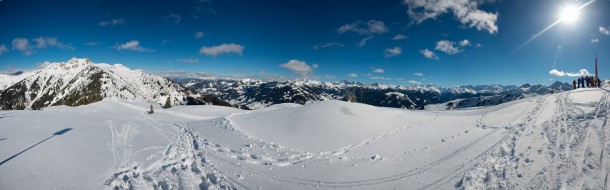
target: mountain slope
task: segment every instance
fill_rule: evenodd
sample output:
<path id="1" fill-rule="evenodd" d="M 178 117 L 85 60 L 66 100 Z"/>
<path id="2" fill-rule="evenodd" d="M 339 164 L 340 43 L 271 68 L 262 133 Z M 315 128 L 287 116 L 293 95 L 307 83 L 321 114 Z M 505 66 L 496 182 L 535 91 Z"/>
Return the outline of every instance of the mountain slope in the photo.
<path id="1" fill-rule="evenodd" d="M 53 63 L 42 69 L 30 73 L 12 77 L 7 75 L 3 77 L 10 78 L 11 83 L 6 82 L 6 88 L 0 92 L 0 109 L 4 110 L 11 109 L 41 109 L 48 106 L 59 105 L 77 106 L 99 101 L 105 98 L 118 98 L 133 101 L 153 103 L 164 105 L 168 100 L 172 105 L 188 104 L 187 98 L 188 92 L 178 84 L 173 82 L 166 78 L 149 74 L 138 70 L 132 70 L 119 64 L 112 65 L 106 64 L 94 64 L 88 59 L 81 59 L 73 58 L 67 62 Z"/>

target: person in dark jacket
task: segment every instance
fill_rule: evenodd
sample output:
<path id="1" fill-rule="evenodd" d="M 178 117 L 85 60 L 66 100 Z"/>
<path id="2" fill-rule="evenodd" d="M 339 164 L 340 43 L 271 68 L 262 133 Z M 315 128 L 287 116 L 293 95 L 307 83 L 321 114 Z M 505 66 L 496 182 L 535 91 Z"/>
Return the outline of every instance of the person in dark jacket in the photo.
<path id="1" fill-rule="evenodd" d="M 581 78 L 577 78 L 578 82 L 578 84 L 577 88 L 581 88 L 582 80 Z"/>
<path id="2" fill-rule="evenodd" d="M 573 89 L 576 89 L 576 80 L 573 80 L 572 85 L 573 83 Z"/>

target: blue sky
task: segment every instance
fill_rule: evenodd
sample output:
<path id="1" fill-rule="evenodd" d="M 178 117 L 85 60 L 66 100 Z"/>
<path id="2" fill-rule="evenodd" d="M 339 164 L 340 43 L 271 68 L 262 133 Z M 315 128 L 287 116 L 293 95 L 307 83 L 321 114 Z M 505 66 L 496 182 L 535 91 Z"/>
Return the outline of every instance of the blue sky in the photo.
<path id="1" fill-rule="evenodd" d="M 0 0 L 0 72 L 34 69 L 47 62 L 66 61 L 73 57 L 88 57 L 98 63 L 120 63 L 132 68 L 169 76 L 198 76 L 245 77 L 274 80 L 314 79 L 324 81 L 350 80 L 371 83 L 376 82 L 401 85 L 432 84 L 443 86 L 453 86 L 471 84 L 549 84 L 555 81 L 569 82 L 582 68 L 594 73 L 593 62 L 597 53 L 600 63 L 600 75 L 604 80 L 610 76 L 610 0 L 583 1 L 565 0 L 459 0 L 331 1 L 304 1 L 170 0 L 150 1 L 110 0 L 48 1 L 16 0 Z M 587 4 L 579 10 L 579 16 L 571 22 L 561 21 L 543 32 L 540 32 L 562 18 L 560 12 L 570 5 L 578 7 Z"/>

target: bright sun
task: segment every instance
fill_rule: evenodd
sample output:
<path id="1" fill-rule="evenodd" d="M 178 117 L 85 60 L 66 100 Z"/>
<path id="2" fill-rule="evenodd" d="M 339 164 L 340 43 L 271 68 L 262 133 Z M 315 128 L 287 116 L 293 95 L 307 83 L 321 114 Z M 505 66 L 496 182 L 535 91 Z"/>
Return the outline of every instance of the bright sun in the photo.
<path id="1" fill-rule="evenodd" d="M 566 6 L 562 11 L 560 17 L 563 22 L 571 23 L 578 19 L 578 18 L 580 14 L 579 9 L 575 6 Z"/>

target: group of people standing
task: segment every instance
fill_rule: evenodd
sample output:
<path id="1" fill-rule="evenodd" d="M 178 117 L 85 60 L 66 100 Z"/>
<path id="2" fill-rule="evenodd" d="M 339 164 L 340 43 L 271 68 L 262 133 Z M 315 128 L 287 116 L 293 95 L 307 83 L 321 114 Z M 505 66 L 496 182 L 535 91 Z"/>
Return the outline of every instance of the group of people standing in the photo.
<path id="1" fill-rule="evenodd" d="M 578 80 L 573 80 L 573 87 L 574 89 L 579 88 L 584 88 L 597 87 L 601 86 L 601 81 L 592 76 L 584 76 L 577 79 Z"/>

